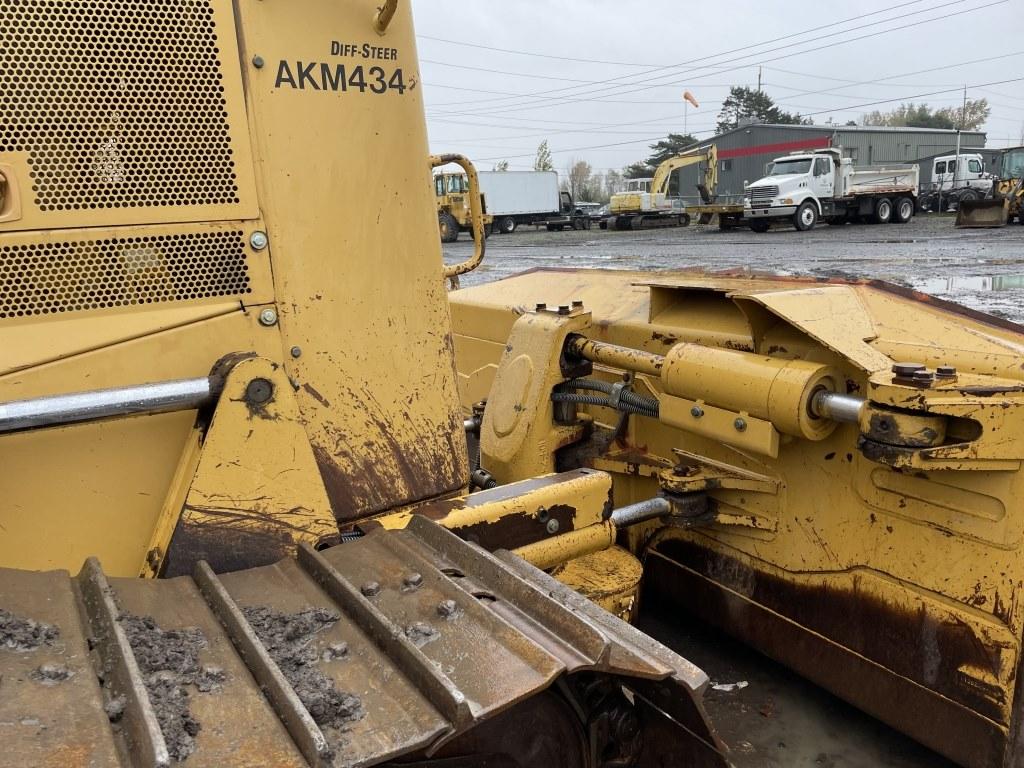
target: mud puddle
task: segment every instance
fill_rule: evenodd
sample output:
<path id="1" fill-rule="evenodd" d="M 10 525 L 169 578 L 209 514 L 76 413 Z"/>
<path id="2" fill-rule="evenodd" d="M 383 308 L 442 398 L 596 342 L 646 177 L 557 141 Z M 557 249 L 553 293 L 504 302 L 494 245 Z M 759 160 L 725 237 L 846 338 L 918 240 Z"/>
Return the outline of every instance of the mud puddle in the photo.
<path id="1" fill-rule="evenodd" d="M 128 640 L 143 677 L 147 693 L 162 731 L 170 756 L 177 761 L 185 761 L 196 749 L 196 739 L 202 726 L 191 713 L 189 687 L 195 687 L 201 694 L 218 691 L 227 678 L 220 668 L 201 665 L 198 653 L 208 645 L 205 636 L 198 628 L 163 630 L 152 618 L 122 615 L 119 620 Z M 116 700 L 108 708 L 108 714 L 115 722 L 123 711 L 124 704 Z"/>
<path id="2" fill-rule="evenodd" d="M 295 614 L 278 613 L 262 605 L 242 609 L 246 619 L 305 707 L 319 726 L 343 730 L 366 715 L 359 697 L 339 690 L 331 679 L 318 668 L 318 662 L 344 659 L 348 654 L 348 646 L 342 642 L 331 645 L 322 653 L 317 651 L 316 635 L 334 625 L 341 618 L 338 614 L 322 609 L 311 608 Z"/>

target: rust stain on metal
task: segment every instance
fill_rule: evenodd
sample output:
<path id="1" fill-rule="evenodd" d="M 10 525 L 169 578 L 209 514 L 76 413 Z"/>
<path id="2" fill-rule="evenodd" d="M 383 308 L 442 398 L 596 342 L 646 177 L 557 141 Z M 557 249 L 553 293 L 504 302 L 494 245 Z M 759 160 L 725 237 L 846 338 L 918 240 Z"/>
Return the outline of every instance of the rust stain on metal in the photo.
<path id="1" fill-rule="evenodd" d="M 305 391 L 318 402 L 326 408 L 330 408 L 331 404 L 322 394 L 309 383 L 304 383 L 301 388 Z"/>

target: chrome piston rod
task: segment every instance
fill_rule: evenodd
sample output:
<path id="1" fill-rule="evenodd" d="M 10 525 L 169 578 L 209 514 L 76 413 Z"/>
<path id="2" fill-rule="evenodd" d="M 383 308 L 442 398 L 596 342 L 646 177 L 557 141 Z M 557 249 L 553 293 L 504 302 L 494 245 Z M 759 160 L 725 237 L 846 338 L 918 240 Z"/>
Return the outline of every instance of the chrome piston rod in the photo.
<path id="1" fill-rule="evenodd" d="M 107 418 L 171 412 L 196 409 L 212 401 L 217 394 L 210 379 L 205 377 L 128 387 L 94 391 L 0 403 L 0 433 L 77 423 Z"/>

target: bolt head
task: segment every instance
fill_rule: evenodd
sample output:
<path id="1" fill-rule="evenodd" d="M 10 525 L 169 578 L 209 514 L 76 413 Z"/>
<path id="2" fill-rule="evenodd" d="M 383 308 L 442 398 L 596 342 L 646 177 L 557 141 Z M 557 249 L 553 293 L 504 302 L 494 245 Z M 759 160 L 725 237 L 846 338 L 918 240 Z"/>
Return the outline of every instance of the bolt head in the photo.
<path id="1" fill-rule="evenodd" d="M 693 406 L 690 412 L 692 417 L 698 419 L 703 417 L 704 413 L 703 409 L 698 406 Z"/>
<path id="2" fill-rule="evenodd" d="M 278 315 L 276 310 L 268 308 L 261 311 L 259 318 L 259 322 L 266 327 L 270 327 L 276 325 L 278 321 Z"/>
<path id="3" fill-rule="evenodd" d="M 448 599 L 440 602 L 437 607 L 437 611 L 438 615 L 444 618 L 453 618 L 458 612 L 458 605 L 454 600 Z"/>
<path id="4" fill-rule="evenodd" d="M 936 376 L 940 378 L 955 378 L 958 372 L 956 368 L 952 366 L 939 366 L 936 370 Z"/>
<path id="5" fill-rule="evenodd" d="M 558 310 L 558 314 L 564 316 L 570 314 L 571 310 L 570 306 L 566 305 L 560 305 Z"/>
<path id="6" fill-rule="evenodd" d="M 536 304 L 536 311 L 538 312 L 542 312 L 547 310 L 547 304 L 545 303 L 540 303 Z"/>
<path id="7" fill-rule="evenodd" d="M 912 378 L 916 372 L 926 369 L 924 365 L 916 363 L 900 362 L 894 364 L 892 367 L 892 373 L 901 378 Z"/>
<path id="8" fill-rule="evenodd" d="M 546 525 L 546 529 L 548 533 L 554 535 L 559 531 L 560 527 L 559 521 L 556 519 L 550 519 Z"/>
<path id="9" fill-rule="evenodd" d="M 262 69 L 264 67 L 265 63 L 264 59 L 261 56 L 257 55 L 253 57 L 252 62 L 253 66 L 258 69 Z"/>
<path id="10" fill-rule="evenodd" d="M 250 238 L 250 244 L 253 249 L 259 251 L 265 249 L 268 245 L 269 242 L 267 234 L 261 231 L 255 231 Z"/>
<path id="11" fill-rule="evenodd" d="M 373 597 L 379 595 L 381 591 L 381 586 L 379 582 L 373 581 L 368 581 L 361 586 L 361 593 L 367 597 Z"/>
<path id="12" fill-rule="evenodd" d="M 297 346 L 293 346 L 290 351 L 292 358 L 299 359 L 302 355 L 302 351 L 301 347 Z"/>
<path id="13" fill-rule="evenodd" d="M 248 404 L 255 405 L 264 405 L 272 399 L 274 391 L 273 383 L 269 380 L 264 378 L 256 378 L 248 383 L 245 394 L 245 399 Z"/>
<path id="14" fill-rule="evenodd" d="M 406 575 L 403 580 L 403 584 L 406 589 L 416 589 L 423 585 L 423 576 L 417 572 L 413 572 Z"/>
<path id="15" fill-rule="evenodd" d="M 734 422 L 734 428 L 739 432 L 745 432 L 748 426 L 746 420 L 742 418 L 737 418 Z"/>

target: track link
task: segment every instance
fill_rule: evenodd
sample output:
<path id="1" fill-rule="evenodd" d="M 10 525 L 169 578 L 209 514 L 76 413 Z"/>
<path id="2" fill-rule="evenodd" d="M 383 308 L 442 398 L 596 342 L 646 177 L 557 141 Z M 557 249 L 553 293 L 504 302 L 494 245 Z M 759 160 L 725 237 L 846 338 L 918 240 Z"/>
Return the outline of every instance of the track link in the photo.
<path id="1" fill-rule="evenodd" d="M 374 766 L 405 756 L 430 762 L 431 755 L 461 754 L 458 745 L 482 723 L 512 714 L 541 692 L 563 692 L 578 712 L 581 743 L 600 744 L 581 764 L 601 766 L 609 754 L 629 754 L 636 765 L 656 764 L 657 754 L 677 754 L 689 766 L 724 766 L 722 748 L 707 723 L 699 700 L 708 679 L 699 669 L 508 552 L 489 553 L 419 516 L 403 531 L 376 530 L 360 540 L 319 553 L 305 546 L 295 560 L 219 576 L 199 562 L 192 577 L 157 581 L 106 578 L 98 561 L 89 560 L 79 575 L 0 570 L 0 725 L 8 764 L 39 766 Z M 595 710 L 591 693 L 598 684 L 622 699 L 617 712 Z M 625 705 L 638 725 L 658 737 L 645 740 L 627 727 L 624 735 L 608 725 L 622 719 Z"/>

